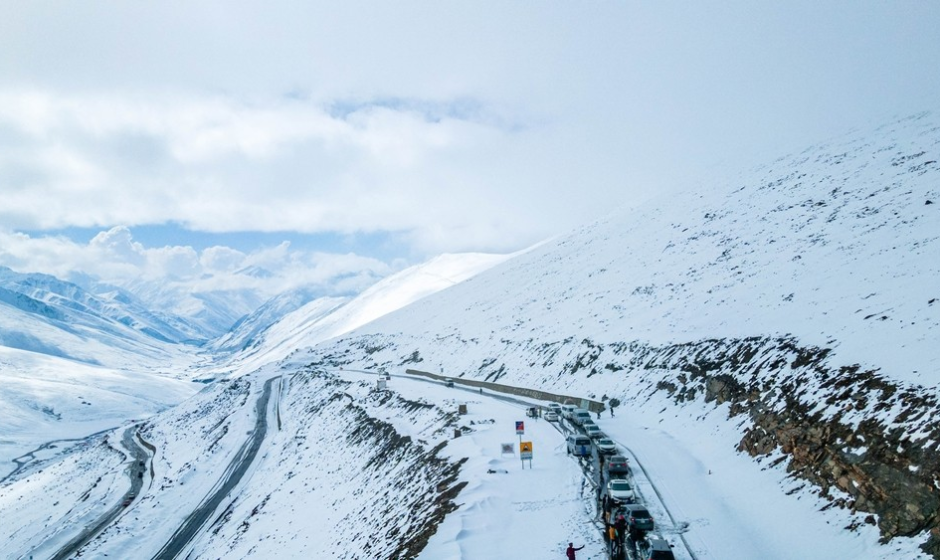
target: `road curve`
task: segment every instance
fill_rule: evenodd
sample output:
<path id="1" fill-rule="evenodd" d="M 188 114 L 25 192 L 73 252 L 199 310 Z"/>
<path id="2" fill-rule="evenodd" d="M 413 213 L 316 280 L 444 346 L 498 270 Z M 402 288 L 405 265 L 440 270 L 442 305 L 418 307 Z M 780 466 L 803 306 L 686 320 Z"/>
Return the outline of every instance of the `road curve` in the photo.
<path id="1" fill-rule="evenodd" d="M 61 548 L 56 554 L 52 556 L 50 560 L 65 560 L 75 554 L 109 525 L 124 511 L 126 503 L 139 495 L 143 482 L 143 474 L 150 454 L 136 441 L 135 436 L 138 426 L 134 425 L 125 429 L 122 436 L 122 445 L 131 452 L 130 462 L 126 470 L 131 482 L 131 487 L 121 498 L 117 504 L 100 516 L 96 522 L 85 529 Z"/>
<path id="2" fill-rule="evenodd" d="M 192 513 L 188 516 L 166 544 L 153 556 L 153 560 L 172 560 L 179 556 L 206 524 L 229 494 L 240 482 L 250 467 L 262 444 L 268 428 L 267 415 L 273 382 L 280 380 L 280 376 L 267 380 L 264 384 L 262 392 L 256 403 L 256 425 L 248 438 L 243 444 L 214 489 Z"/>

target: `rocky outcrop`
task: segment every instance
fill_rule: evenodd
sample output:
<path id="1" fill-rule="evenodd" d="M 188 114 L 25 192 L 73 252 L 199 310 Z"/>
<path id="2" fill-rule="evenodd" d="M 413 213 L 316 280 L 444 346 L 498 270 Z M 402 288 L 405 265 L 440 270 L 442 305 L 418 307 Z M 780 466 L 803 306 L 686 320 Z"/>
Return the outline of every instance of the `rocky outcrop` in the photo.
<path id="1" fill-rule="evenodd" d="M 784 462 L 791 476 L 808 481 L 818 488 L 818 493 L 832 505 L 870 514 L 863 521 L 878 525 L 884 543 L 897 536 L 917 536 L 929 530 L 930 536 L 921 548 L 940 559 L 940 429 L 935 421 L 940 415 L 937 397 L 923 387 L 903 386 L 872 371 L 853 366 L 832 369 L 826 362 L 827 349 L 801 347 L 790 339 L 747 339 L 743 340 L 715 340 L 651 350 L 644 366 L 666 376 L 656 387 L 671 394 L 678 404 L 701 395 L 705 401 L 728 405 L 729 416 L 749 419 L 737 449 L 754 457 L 778 456 L 774 462 Z"/>

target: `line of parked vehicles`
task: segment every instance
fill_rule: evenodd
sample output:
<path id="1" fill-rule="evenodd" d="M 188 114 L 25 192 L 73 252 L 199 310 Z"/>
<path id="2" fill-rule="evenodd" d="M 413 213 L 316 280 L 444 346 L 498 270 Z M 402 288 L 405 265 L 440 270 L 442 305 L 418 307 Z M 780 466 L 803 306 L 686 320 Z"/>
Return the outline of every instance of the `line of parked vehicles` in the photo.
<path id="1" fill-rule="evenodd" d="M 579 457 L 590 458 L 597 454 L 600 472 L 598 500 L 604 516 L 604 529 L 610 558 L 616 560 L 626 559 L 628 554 L 638 560 L 675 560 L 671 545 L 663 539 L 649 534 L 655 529 L 655 523 L 646 506 L 640 503 L 631 479 L 628 458 L 620 453 L 616 445 L 592 420 L 591 413 L 572 404 L 550 403 L 543 417 L 548 421 L 559 422 L 564 419 L 574 428 L 566 437 L 567 454 Z"/>

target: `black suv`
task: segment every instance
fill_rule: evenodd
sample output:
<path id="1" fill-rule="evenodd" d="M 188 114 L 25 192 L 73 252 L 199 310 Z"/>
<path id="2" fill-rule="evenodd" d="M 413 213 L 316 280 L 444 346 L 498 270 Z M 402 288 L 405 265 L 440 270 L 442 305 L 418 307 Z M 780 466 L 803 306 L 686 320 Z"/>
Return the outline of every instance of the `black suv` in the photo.
<path id="1" fill-rule="evenodd" d="M 627 528 L 632 532 L 648 532 L 654 530 L 654 522 L 652 517 L 644 505 L 640 504 L 626 504 L 619 509 L 616 516 L 623 515 L 627 524 Z"/>
<path id="2" fill-rule="evenodd" d="M 605 460 L 605 468 L 607 472 L 607 479 L 619 478 L 623 478 L 630 473 L 627 457 L 620 455 L 613 455 Z"/>
<path id="3" fill-rule="evenodd" d="M 649 540 L 649 545 L 640 552 L 640 560 L 675 560 L 675 557 L 668 542 L 659 538 L 653 538 Z"/>

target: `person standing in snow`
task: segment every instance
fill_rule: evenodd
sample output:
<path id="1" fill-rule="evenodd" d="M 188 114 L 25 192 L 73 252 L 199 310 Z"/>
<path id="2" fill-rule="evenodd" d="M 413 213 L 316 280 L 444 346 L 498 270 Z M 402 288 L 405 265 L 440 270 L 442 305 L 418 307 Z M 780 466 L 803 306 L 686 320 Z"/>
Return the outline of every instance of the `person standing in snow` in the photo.
<path id="1" fill-rule="evenodd" d="M 566 551 L 566 555 L 569 560 L 576 560 L 576 551 L 584 548 L 584 544 L 580 547 L 575 548 L 571 542 L 569 542 L 569 545 Z"/>

